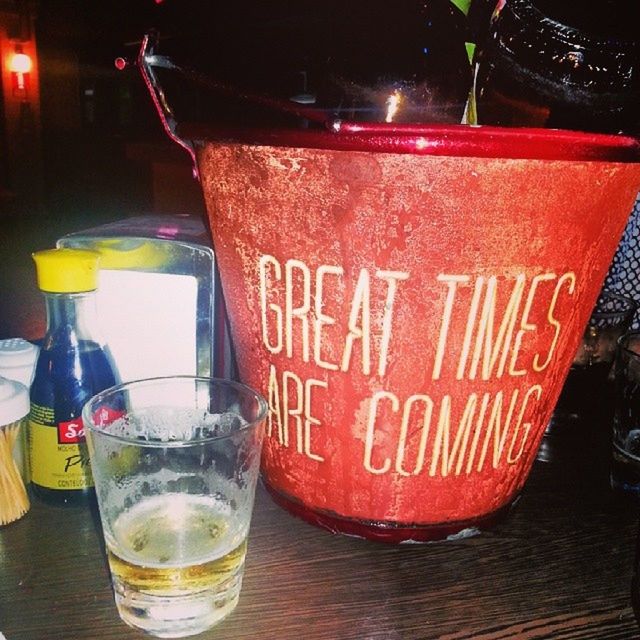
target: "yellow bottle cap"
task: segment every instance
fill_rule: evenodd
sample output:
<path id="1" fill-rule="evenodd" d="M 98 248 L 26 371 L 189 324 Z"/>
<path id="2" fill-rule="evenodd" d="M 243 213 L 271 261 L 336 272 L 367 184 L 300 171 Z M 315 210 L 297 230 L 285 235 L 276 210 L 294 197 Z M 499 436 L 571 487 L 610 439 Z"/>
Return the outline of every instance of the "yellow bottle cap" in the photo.
<path id="1" fill-rule="evenodd" d="M 100 256 L 97 252 L 88 250 L 57 248 L 36 252 L 32 255 L 36 265 L 38 287 L 43 291 L 54 293 L 76 293 L 96 290 L 98 281 L 98 267 Z"/>

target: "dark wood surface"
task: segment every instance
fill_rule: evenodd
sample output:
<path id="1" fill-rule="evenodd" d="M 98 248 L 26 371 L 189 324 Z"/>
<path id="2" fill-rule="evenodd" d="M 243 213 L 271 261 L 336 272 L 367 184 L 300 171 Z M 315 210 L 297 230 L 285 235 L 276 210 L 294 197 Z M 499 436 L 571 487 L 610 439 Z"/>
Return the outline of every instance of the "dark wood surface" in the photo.
<path id="1" fill-rule="evenodd" d="M 331 534 L 296 519 L 275 505 L 261 486 L 258 490 L 242 594 L 236 611 L 216 628 L 196 638 L 223 640 L 335 640 L 491 640 L 518 639 L 627 640 L 640 638 L 631 607 L 630 591 L 638 513 L 634 502 L 610 492 L 605 465 L 593 463 L 587 440 L 574 449 L 578 462 L 536 463 L 518 504 L 505 521 L 491 531 L 472 538 L 426 545 L 391 546 Z M 22 520 L 0 529 L 0 629 L 8 640 L 131 640 L 145 636 L 123 624 L 116 613 L 95 512 L 87 508 L 50 507 L 34 501 L 31 510 Z"/>

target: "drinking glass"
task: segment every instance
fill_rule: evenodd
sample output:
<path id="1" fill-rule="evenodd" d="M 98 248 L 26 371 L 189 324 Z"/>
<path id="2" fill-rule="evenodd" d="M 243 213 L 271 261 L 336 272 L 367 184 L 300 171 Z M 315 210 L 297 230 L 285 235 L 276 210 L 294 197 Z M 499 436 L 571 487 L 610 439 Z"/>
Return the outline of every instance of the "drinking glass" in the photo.
<path id="1" fill-rule="evenodd" d="M 137 381 L 115 386 L 93 397 L 84 407 L 83 414 L 104 537 L 118 612 L 125 623 L 159 637 L 183 637 L 203 632 L 230 614 L 238 603 L 259 464 L 267 404 L 261 396 L 247 386 L 227 380 L 182 376 Z"/>

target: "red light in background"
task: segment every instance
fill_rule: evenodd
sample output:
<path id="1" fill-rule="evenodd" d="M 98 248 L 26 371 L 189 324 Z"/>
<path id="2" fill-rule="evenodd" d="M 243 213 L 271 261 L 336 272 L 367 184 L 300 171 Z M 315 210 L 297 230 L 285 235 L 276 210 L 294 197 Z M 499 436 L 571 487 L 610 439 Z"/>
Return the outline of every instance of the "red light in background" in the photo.
<path id="1" fill-rule="evenodd" d="M 9 70 L 14 73 L 21 74 L 26 74 L 31 72 L 33 65 L 31 58 L 26 54 L 20 52 L 16 52 L 10 57 L 9 64 Z"/>
<path id="2" fill-rule="evenodd" d="M 117 70 L 121 71 L 125 69 L 127 65 L 128 64 L 126 59 L 121 57 L 117 57 L 114 62 L 114 64 Z"/>
<path id="3" fill-rule="evenodd" d="M 30 56 L 22 52 L 21 47 L 17 46 L 15 52 L 9 57 L 8 68 L 11 73 L 12 79 L 13 93 L 15 97 L 26 99 L 28 90 L 30 74 L 33 68 L 33 62 Z"/>

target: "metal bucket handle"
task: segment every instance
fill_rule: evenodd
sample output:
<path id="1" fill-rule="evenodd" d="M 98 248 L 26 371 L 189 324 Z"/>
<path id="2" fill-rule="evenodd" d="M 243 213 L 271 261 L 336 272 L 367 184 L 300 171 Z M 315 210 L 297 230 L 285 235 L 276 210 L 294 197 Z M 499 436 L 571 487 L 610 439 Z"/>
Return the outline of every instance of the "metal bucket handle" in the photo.
<path id="1" fill-rule="evenodd" d="M 148 33 L 143 37 L 137 60 L 138 67 L 164 129 L 168 136 L 188 153 L 192 162 L 192 169 L 194 178 L 199 179 L 199 174 L 194 146 L 191 142 L 183 139 L 177 133 L 177 127 L 178 123 L 171 107 L 168 103 L 157 76 L 154 71 L 154 67 L 180 71 L 180 67 L 174 64 L 168 57 L 155 54 L 159 38 L 158 32 L 153 31 Z"/>
<path id="2" fill-rule="evenodd" d="M 296 102 L 277 99 L 262 95 L 251 93 L 212 79 L 199 72 L 177 65 L 168 57 L 156 53 L 159 42 L 159 32 L 151 31 L 143 36 L 136 62 L 164 129 L 168 136 L 188 153 L 192 161 L 194 177 L 198 179 L 199 175 L 194 145 L 189 141 L 179 136 L 177 132 L 178 123 L 173 110 L 168 102 L 158 77 L 153 69 L 161 68 L 179 72 L 193 81 L 219 94 L 224 95 L 259 106 L 296 117 L 303 118 L 321 125 L 336 133 L 342 130 L 340 121 L 334 118 L 329 118 L 324 110 L 306 107 Z"/>

